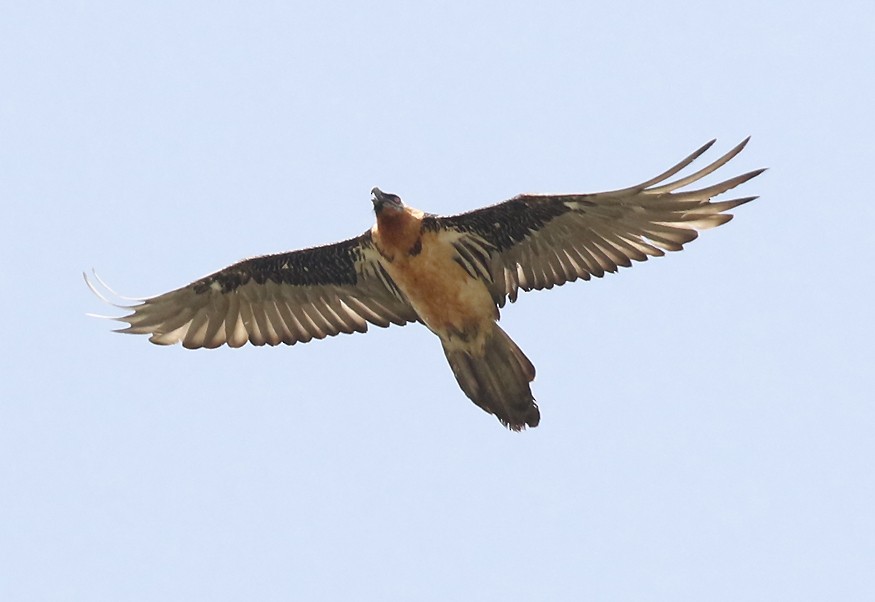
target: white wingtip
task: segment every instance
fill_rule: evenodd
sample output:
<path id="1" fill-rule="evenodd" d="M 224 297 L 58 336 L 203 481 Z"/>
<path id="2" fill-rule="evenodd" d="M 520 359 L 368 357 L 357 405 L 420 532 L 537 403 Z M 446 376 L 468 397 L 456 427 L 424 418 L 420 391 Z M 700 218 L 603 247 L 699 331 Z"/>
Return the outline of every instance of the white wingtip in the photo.
<path id="1" fill-rule="evenodd" d="M 92 280 L 86 272 L 82 272 L 86 284 L 93 294 L 105 303 L 114 307 L 125 310 L 131 309 L 131 305 L 122 305 L 111 300 L 103 291 L 99 290 L 95 283 L 116 298 L 123 301 L 137 303 L 141 303 L 143 299 L 127 297 L 118 294 L 102 280 L 92 267 L 92 276 L 95 282 L 92 282 Z"/>

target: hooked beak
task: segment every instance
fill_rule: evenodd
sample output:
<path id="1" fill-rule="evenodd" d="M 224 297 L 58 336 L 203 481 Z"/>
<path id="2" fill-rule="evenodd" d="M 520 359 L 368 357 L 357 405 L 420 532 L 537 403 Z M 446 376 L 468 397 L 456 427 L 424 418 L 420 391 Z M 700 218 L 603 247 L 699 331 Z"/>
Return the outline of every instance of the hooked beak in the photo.
<path id="1" fill-rule="evenodd" d="M 385 209 L 390 209 L 394 211 L 402 211 L 404 206 L 401 200 L 397 195 L 390 193 L 386 193 L 376 187 L 374 187 L 371 192 L 372 196 L 371 199 L 376 213 L 379 213 Z"/>
<path id="2" fill-rule="evenodd" d="M 379 187 L 374 187 L 371 192 L 371 200 L 374 205 L 375 209 L 379 209 L 379 208 L 385 201 L 385 193 L 378 188 Z"/>

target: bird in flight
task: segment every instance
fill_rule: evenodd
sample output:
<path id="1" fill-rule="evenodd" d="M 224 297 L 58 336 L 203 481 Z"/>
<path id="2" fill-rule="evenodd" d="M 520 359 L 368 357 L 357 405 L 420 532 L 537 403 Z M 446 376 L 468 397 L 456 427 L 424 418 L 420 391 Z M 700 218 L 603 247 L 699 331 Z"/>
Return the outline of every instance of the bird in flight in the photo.
<path id="1" fill-rule="evenodd" d="M 180 342 L 187 348 L 241 347 L 248 342 L 257 346 L 302 343 L 343 333 L 365 332 L 370 324 L 382 327 L 419 321 L 437 335 L 460 388 L 474 403 L 514 431 L 539 425 L 540 413 L 530 387 L 536 373 L 532 362 L 498 325 L 499 309 L 523 291 L 546 289 L 579 279 L 587 280 L 678 249 L 698 236 L 698 231 L 724 224 L 733 217 L 726 212 L 756 198 L 752 196 L 714 202 L 710 200 L 761 174 L 761 168 L 703 188 L 682 190 L 722 167 L 746 146 L 747 138 L 723 156 L 690 175 L 669 181 L 711 147 L 713 139 L 661 175 L 629 188 L 592 194 L 523 194 L 501 203 L 454 216 L 437 216 L 406 205 L 399 196 L 374 188 L 371 196 L 377 223 L 360 236 L 329 245 L 246 259 L 175 290 L 119 307 L 130 312 L 115 319 L 128 325 L 118 332 L 150 335 L 149 341 L 163 346 Z M 107 299 L 85 275 L 89 287 L 102 299 Z"/>

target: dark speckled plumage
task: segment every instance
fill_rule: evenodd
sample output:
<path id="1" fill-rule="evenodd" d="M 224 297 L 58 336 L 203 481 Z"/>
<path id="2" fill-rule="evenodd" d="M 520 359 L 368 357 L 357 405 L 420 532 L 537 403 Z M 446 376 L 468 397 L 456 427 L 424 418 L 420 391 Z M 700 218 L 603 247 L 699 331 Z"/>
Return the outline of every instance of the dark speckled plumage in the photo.
<path id="1" fill-rule="evenodd" d="M 356 262 L 362 260 L 362 247 L 371 245 L 369 232 L 359 237 L 334 244 L 310 248 L 292 252 L 253 257 L 242 261 L 228 268 L 205 277 L 192 284 L 195 292 L 199 294 L 206 293 L 214 282 L 218 283 L 223 293 L 228 293 L 253 280 L 258 284 L 263 284 L 268 281 L 295 286 L 342 285 L 354 286 L 357 282 Z"/>
<path id="2" fill-rule="evenodd" d="M 525 239 L 555 218 L 568 212 L 569 208 L 563 204 L 543 198 L 521 195 L 508 201 L 473 211 L 453 216 L 427 218 L 423 227 L 436 230 L 446 228 L 473 234 L 487 241 L 499 252 L 506 250 Z"/>

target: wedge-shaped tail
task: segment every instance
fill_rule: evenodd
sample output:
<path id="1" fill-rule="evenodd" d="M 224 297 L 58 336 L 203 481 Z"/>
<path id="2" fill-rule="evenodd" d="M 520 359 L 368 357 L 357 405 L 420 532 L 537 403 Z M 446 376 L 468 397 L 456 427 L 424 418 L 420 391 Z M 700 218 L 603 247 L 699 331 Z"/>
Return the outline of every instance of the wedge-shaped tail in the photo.
<path id="1" fill-rule="evenodd" d="M 487 412 L 496 415 L 501 423 L 515 431 L 537 426 L 540 419 L 540 413 L 529 386 L 535 376 L 535 369 L 532 363 L 508 335 L 497 324 L 493 324 L 481 349 L 476 346 L 460 346 L 442 341 L 447 359 L 462 390 L 470 399 Z"/>

